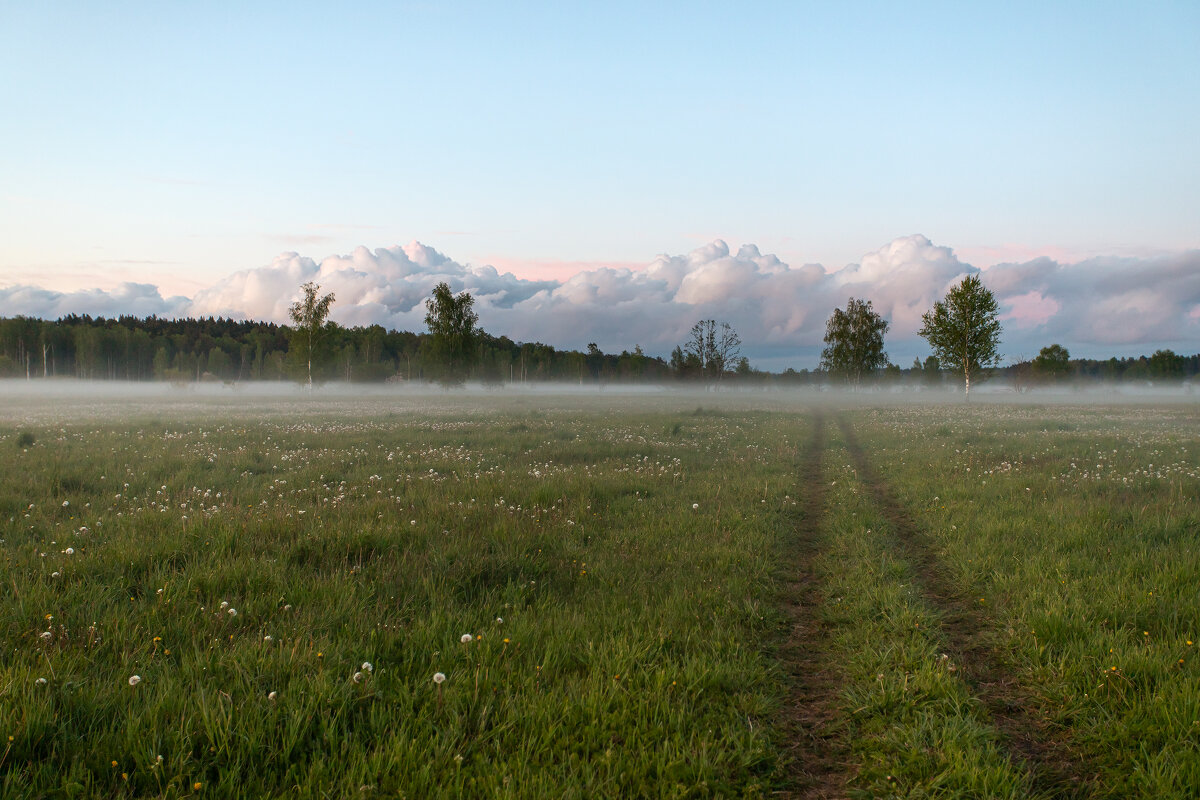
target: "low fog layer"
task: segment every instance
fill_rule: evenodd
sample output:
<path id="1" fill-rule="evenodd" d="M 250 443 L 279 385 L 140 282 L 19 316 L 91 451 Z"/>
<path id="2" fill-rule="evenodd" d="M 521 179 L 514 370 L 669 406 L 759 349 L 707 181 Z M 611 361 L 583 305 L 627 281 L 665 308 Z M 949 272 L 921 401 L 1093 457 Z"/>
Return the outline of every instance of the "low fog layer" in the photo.
<path id="1" fill-rule="evenodd" d="M 815 404 L 838 408 L 908 405 L 963 405 L 963 394 L 952 387 L 934 389 L 905 385 L 855 392 L 813 387 L 707 389 L 691 384 L 662 385 L 531 383 L 491 387 L 472 385 L 448 390 L 435 384 L 362 384 L 326 383 L 311 390 L 288 382 L 246 382 L 234 384 L 100 381 L 0 379 L 0 425 L 16 427 L 90 421 L 133 422 L 168 419 L 243 419 L 267 416 L 304 418 L 333 415 L 403 415 L 462 417 L 501 412 L 589 410 L 619 412 L 690 412 L 696 409 L 802 410 Z M 1200 392 L 1189 384 L 1167 387 L 1093 384 L 1018 392 L 1008 383 L 996 380 L 972 386 L 971 406 L 1049 405 L 1072 406 L 1135 405 L 1191 405 L 1200 410 Z"/>
<path id="2" fill-rule="evenodd" d="M 464 265 L 421 243 L 327 257 L 320 262 L 297 253 L 283 253 L 268 266 L 240 271 L 190 297 L 163 297 L 153 284 L 127 283 L 112 291 L 86 290 L 64 293 L 27 285 L 0 289 L 0 306 L 6 314 L 54 319 L 67 314 L 158 316 L 216 316 L 284 322 L 302 283 L 313 280 L 337 296 L 330 318 L 345 326 L 377 324 L 401 330 L 425 330 L 423 301 L 441 280 L 476 296 L 481 325 L 492 334 L 580 350 L 595 341 L 605 353 L 631 349 L 640 344 L 649 354 L 664 355 L 686 339 L 690 327 L 702 317 L 728 321 L 738 330 L 754 366 L 775 370 L 817 366 L 826 319 L 851 296 L 872 300 L 876 311 L 889 320 L 888 353 L 900 365 L 929 352 L 917 335 L 921 315 L 959 279 L 980 270 L 960 260 L 951 249 L 916 235 L 897 239 L 853 264 L 832 271 L 819 264 L 791 266 L 749 244 L 733 252 L 721 239 L 681 256 L 660 255 L 641 270 L 602 268 L 582 272 L 564 281 L 530 281 L 488 266 Z M 1047 258 L 995 265 L 981 273 L 986 286 L 996 292 L 1005 329 L 1001 351 L 1009 359 L 1030 358 L 1049 343 L 1064 343 L 1074 356 L 1099 358 L 1147 354 L 1162 347 L 1190 353 L 1200 335 L 1200 251 L 1143 258 L 1098 257 L 1066 265 Z"/>

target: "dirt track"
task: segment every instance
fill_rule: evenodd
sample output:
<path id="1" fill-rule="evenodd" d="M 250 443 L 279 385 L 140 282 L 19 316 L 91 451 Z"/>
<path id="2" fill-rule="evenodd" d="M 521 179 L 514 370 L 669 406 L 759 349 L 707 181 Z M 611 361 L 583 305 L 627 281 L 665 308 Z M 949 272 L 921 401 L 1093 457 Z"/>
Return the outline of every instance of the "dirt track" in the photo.
<path id="1" fill-rule="evenodd" d="M 1038 797 L 1074 797 L 1086 794 L 1085 765 L 1072 756 L 1070 746 L 1063 733 L 1052 728 L 1038 710 L 1038 702 L 1005 665 L 992 639 L 993 624 L 982 610 L 953 586 L 924 532 L 914 523 L 887 485 L 873 469 L 847 418 L 838 416 L 839 428 L 859 477 L 892 530 L 899 553 L 913 566 L 923 598 L 941 613 L 941 630 L 945 637 L 948 655 L 955 661 L 964 680 L 987 710 L 992 723 L 1008 746 L 1010 759 L 1030 775 L 1032 789 Z"/>

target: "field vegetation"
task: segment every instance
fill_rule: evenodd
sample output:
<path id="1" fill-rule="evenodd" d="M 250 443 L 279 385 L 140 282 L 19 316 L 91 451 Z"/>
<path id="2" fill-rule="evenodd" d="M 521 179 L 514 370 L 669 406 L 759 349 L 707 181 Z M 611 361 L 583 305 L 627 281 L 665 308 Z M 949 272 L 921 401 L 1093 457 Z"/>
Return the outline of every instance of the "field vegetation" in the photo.
<path id="1" fill-rule="evenodd" d="M 514 397 L 487 405 L 468 397 L 335 399 L 316 395 L 283 403 L 258 399 L 107 407 L 6 400 L 0 412 L 0 796 L 597 797 L 861 796 L 934 797 L 1186 797 L 1200 782 L 1200 675 L 1193 643 L 1200 634 L 1200 420 L 1193 406 L 863 406 L 785 397 Z"/>

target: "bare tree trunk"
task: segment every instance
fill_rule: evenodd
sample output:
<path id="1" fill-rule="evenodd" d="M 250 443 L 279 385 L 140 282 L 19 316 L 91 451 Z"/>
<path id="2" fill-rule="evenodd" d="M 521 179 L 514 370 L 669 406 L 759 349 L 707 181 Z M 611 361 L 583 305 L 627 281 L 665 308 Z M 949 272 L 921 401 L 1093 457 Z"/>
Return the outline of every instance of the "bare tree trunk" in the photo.
<path id="1" fill-rule="evenodd" d="M 969 346 L 964 346 L 963 358 L 964 376 L 964 402 L 969 402 L 970 378 L 970 365 L 971 361 L 970 357 Z"/>

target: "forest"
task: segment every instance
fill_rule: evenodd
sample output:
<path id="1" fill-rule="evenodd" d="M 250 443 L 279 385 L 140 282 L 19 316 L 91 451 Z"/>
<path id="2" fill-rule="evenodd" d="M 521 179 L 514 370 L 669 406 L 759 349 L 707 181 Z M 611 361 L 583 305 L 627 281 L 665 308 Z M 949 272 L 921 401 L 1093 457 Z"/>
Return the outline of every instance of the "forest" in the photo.
<path id="1" fill-rule="evenodd" d="M 52 321 L 26 317 L 0 317 L 0 377 L 47 378 L 61 377 L 126 381 L 217 382 L 302 380 L 305 372 L 292 327 L 273 323 L 208 317 L 177 319 L 71 315 Z M 558 348 L 538 342 L 519 342 L 479 330 L 463 379 L 486 384 L 543 381 L 582 383 L 688 381 L 750 385 L 826 383 L 830 376 L 820 370 L 786 370 L 779 374 L 754 369 L 745 357 L 734 358 L 714 371 L 687 346 L 677 347 L 669 360 L 644 353 L 640 347 L 607 354 L 592 343 L 585 351 Z M 371 382 L 442 381 L 448 369 L 431 333 L 388 330 L 379 325 L 347 327 L 327 322 L 322 329 L 313 376 L 322 381 Z M 1200 354 L 1184 356 L 1162 349 L 1154 354 L 1128 358 L 1068 359 L 1048 370 L 1038 359 L 1020 361 L 991 370 L 991 377 L 1009 380 L 1018 390 L 1058 382 L 1140 381 L 1166 384 L 1192 378 L 1200 372 Z M 870 375 L 873 385 L 937 385 L 952 380 L 932 357 L 904 369 L 892 363 Z"/>

